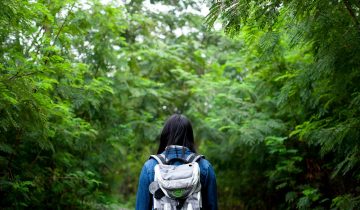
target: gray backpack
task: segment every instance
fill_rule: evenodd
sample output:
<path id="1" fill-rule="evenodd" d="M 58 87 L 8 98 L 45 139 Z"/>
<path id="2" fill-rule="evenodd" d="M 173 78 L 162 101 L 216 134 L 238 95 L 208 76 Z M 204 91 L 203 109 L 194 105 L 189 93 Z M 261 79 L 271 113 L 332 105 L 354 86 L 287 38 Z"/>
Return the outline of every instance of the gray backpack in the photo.
<path id="1" fill-rule="evenodd" d="M 170 165 L 164 154 L 152 155 L 150 156 L 159 162 L 154 168 L 155 172 L 154 181 L 150 184 L 149 189 L 150 192 L 153 196 L 153 206 L 154 210 L 200 210 L 202 206 L 201 194 L 200 171 L 197 161 L 204 156 L 192 153 L 185 159 L 179 158 L 171 159 L 171 161 L 176 160 L 181 160 L 186 164 L 178 165 Z"/>

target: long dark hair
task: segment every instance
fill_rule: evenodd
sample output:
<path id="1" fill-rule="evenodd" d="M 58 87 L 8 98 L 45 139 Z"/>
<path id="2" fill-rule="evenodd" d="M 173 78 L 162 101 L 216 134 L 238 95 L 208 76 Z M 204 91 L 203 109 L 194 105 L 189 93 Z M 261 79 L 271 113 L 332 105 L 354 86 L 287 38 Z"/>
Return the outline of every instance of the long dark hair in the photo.
<path id="1" fill-rule="evenodd" d="M 165 150 L 166 146 L 173 145 L 178 145 L 186 147 L 195 153 L 196 152 L 194 142 L 194 138 L 193 131 L 191 123 L 185 116 L 178 114 L 174 114 L 168 118 L 162 130 L 160 137 L 160 142 L 158 150 L 158 154 L 162 153 Z"/>

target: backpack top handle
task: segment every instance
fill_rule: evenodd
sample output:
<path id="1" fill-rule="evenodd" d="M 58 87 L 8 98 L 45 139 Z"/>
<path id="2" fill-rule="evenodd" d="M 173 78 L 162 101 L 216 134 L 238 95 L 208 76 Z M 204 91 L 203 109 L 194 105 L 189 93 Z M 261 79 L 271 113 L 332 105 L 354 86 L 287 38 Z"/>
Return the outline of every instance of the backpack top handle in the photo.
<path id="1" fill-rule="evenodd" d="M 169 165 L 171 162 L 178 161 L 182 162 L 186 164 L 186 163 L 190 163 L 198 161 L 201 158 L 205 158 L 203 157 L 205 156 L 194 153 L 191 153 L 193 154 L 188 155 L 186 159 L 178 157 L 167 160 L 166 156 L 163 154 L 151 155 L 150 158 L 152 157 L 153 158 L 160 164 L 163 165 Z"/>

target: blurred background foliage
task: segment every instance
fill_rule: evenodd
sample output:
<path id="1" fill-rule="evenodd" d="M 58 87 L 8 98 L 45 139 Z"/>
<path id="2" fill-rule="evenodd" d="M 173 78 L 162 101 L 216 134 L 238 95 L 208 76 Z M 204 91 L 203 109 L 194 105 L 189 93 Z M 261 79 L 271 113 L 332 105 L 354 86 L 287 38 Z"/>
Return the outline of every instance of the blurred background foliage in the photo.
<path id="1" fill-rule="evenodd" d="M 6 209 L 133 209 L 139 173 L 143 163 L 157 148 L 157 138 L 167 117 L 174 113 L 184 113 L 193 123 L 198 149 L 214 166 L 217 174 L 220 209 L 360 209 L 359 169 L 360 162 L 360 22 L 360 3 L 355 0 L 222 0 L 210 1 L 138 0 L 128 1 L 72 0 L 1 0 L 0 9 L 0 208 Z"/>

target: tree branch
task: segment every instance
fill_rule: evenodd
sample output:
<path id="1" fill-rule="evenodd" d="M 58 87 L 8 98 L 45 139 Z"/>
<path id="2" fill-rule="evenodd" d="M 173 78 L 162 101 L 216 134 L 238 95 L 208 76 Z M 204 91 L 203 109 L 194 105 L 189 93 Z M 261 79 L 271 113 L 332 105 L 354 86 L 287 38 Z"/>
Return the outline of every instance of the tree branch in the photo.
<path id="1" fill-rule="evenodd" d="M 32 37 L 33 39 L 30 45 L 26 51 L 25 54 L 27 57 L 32 47 L 37 43 L 37 38 L 38 40 L 39 36 L 41 33 L 43 29 L 43 27 L 41 27 L 38 32 L 34 37 Z"/>
<path id="2" fill-rule="evenodd" d="M 17 78 L 28 76 L 38 73 L 40 72 L 31 72 L 19 75 L 21 73 L 18 72 L 9 78 L 8 79 L 9 81 Z"/>
<path id="3" fill-rule="evenodd" d="M 75 2 L 74 2 L 71 7 L 61 26 L 60 27 L 60 28 L 55 37 L 53 44 L 54 45 L 58 38 L 60 34 L 60 33 L 62 30 L 65 24 L 66 23 L 69 16 L 72 11 L 75 4 Z"/>

